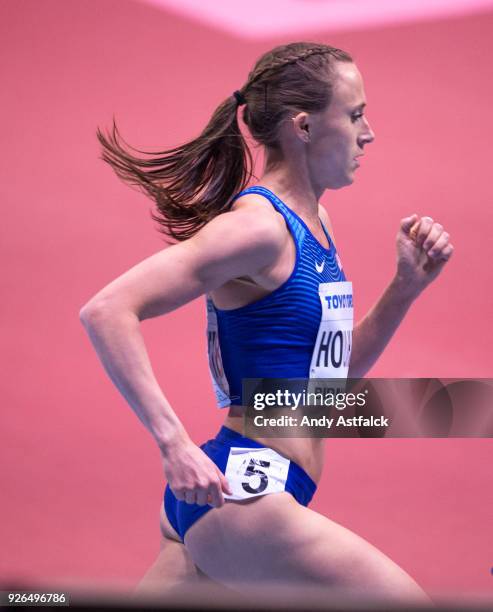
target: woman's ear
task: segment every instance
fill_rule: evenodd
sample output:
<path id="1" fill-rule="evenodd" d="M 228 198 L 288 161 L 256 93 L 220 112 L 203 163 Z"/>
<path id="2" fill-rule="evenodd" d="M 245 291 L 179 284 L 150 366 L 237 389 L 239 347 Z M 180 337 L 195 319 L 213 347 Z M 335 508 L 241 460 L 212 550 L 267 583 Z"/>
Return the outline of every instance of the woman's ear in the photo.
<path id="1" fill-rule="evenodd" d="M 305 143 L 310 141 L 310 125 L 309 116 L 306 112 L 301 112 L 292 118 L 292 122 L 294 131 L 297 137 Z"/>

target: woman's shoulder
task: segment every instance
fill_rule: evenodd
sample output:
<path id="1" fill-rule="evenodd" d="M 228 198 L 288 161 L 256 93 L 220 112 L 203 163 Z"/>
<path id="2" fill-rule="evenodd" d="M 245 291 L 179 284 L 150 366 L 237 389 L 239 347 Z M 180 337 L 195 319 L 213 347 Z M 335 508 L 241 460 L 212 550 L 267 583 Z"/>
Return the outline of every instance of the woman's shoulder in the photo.
<path id="1" fill-rule="evenodd" d="M 256 213 L 269 212 L 273 218 L 278 213 L 269 200 L 263 195 L 253 192 L 247 192 L 236 198 L 231 207 L 231 210 L 251 210 Z"/>
<path id="2" fill-rule="evenodd" d="M 229 211 L 219 214 L 206 224 L 190 241 L 203 252 L 213 250 L 216 254 L 216 258 L 234 259 L 238 257 L 242 258 L 263 259 L 270 261 L 278 257 L 283 252 L 288 236 L 287 230 L 283 219 L 267 201 L 267 206 L 256 198 L 255 194 L 245 194 L 234 202 Z"/>
<path id="3" fill-rule="evenodd" d="M 245 231 L 260 232 L 282 241 L 286 239 L 287 228 L 283 217 L 265 197 L 259 194 L 249 192 L 237 198 L 231 206 L 230 212 L 236 213 L 235 218 L 236 222 L 241 223 Z"/>

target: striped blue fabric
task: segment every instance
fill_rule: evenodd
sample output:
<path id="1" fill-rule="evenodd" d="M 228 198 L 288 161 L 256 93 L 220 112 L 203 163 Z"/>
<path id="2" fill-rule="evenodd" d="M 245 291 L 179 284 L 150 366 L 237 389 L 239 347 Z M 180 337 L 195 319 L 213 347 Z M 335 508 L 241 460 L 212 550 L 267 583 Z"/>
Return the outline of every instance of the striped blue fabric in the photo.
<path id="1" fill-rule="evenodd" d="M 345 281 L 346 277 L 340 266 L 335 247 L 325 227 L 321 223 L 330 245 L 329 249 L 324 248 L 312 234 L 302 219 L 273 193 L 264 187 L 253 186 L 237 194 L 235 199 L 248 193 L 263 195 L 284 218 L 296 244 L 296 262 L 291 275 L 281 286 L 266 296 L 248 305 L 230 310 L 216 308 L 208 297 L 208 308 L 215 313 L 221 365 L 227 384 L 223 384 L 220 395 L 215 383 L 219 406 L 242 405 L 242 378 L 308 378 L 310 365 L 322 313 L 318 290 L 320 283 Z M 219 355 L 214 355 L 216 363 Z"/>

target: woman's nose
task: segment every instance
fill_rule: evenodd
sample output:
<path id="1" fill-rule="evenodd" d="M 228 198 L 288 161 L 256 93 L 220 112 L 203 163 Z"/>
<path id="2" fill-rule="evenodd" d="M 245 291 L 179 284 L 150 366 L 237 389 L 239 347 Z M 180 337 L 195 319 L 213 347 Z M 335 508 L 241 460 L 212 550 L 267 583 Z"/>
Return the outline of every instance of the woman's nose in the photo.
<path id="1" fill-rule="evenodd" d="M 370 143 L 374 141 L 375 137 L 375 135 L 368 122 L 367 120 L 365 126 L 366 128 L 361 137 L 362 142 L 366 143 Z"/>

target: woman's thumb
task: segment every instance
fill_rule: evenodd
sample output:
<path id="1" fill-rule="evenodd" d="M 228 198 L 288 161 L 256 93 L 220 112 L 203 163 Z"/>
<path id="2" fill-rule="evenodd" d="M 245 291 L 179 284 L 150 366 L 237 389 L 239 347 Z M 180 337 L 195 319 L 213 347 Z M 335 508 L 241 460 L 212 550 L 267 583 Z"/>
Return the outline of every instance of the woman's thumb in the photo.
<path id="1" fill-rule="evenodd" d="M 223 473 L 219 470 L 218 469 L 219 476 L 220 478 L 222 491 L 230 495 L 234 494 L 233 493 L 229 484 L 228 481 Z"/>
<path id="2" fill-rule="evenodd" d="M 400 224 L 401 230 L 405 232 L 406 234 L 409 233 L 409 232 L 411 228 L 417 220 L 418 216 L 415 212 L 414 214 L 408 217 L 402 218 Z"/>

